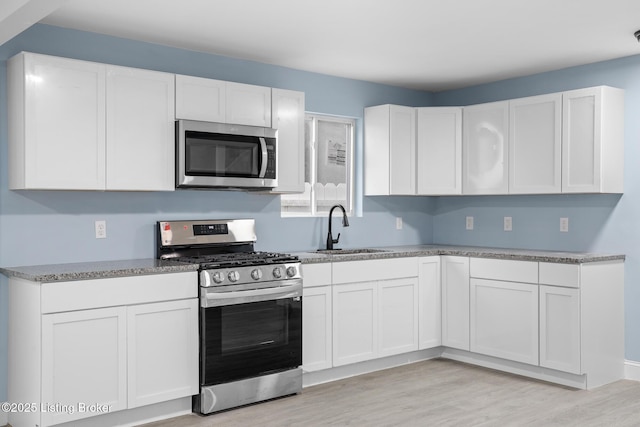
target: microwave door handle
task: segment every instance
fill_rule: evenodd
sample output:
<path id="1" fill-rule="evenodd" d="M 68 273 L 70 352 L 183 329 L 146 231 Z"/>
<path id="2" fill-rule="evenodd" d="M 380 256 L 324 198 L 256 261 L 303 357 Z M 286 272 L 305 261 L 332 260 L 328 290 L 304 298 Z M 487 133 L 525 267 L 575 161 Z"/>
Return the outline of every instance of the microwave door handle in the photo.
<path id="1" fill-rule="evenodd" d="M 261 164 L 261 169 L 259 174 L 259 178 L 264 178 L 266 174 L 267 165 L 268 159 L 268 155 L 266 142 L 264 138 L 260 137 L 259 139 L 261 148 L 262 159 Z"/>

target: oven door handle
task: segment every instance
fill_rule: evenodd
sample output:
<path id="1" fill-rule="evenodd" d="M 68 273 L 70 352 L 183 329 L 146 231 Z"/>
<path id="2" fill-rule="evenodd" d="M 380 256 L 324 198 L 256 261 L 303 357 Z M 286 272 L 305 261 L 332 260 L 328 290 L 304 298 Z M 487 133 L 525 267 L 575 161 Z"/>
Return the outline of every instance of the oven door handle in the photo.
<path id="1" fill-rule="evenodd" d="M 264 178 L 266 174 L 267 165 L 268 161 L 268 153 L 265 138 L 261 137 L 259 138 L 261 150 L 261 168 L 259 174 L 259 178 Z"/>
<path id="2" fill-rule="evenodd" d="M 201 288 L 201 306 L 205 308 L 232 305 L 253 302 L 257 302 L 281 299 L 298 298 L 302 296 L 302 284 L 300 280 L 295 283 L 290 285 L 267 288 L 241 291 L 219 292 L 215 292 L 210 289 L 205 288 Z"/>

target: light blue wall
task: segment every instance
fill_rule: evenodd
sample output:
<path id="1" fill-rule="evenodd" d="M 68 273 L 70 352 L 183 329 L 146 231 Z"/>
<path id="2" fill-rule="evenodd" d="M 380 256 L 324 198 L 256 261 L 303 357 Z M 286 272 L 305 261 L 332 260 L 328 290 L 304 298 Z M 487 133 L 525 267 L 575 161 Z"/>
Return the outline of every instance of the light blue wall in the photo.
<path id="1" fill-rule="evenodd" d="M 353 117 L 357 118 L 356 177 L 362 166 L 362 119 L 364 107 L 379 104 L 430 105 L 431 94 L 228 58 L 43 25 L 36 25 L 0 47 L 0 265 L 9 266 L 155 257 L 154 223 L 159 220 L 180 219 L 252 217 L 257 220 L 258 250 L 294 251 L 321 248 L 326 238 L 327 218 L 308 218 L 282 219 L 279 215 L 279 197 L 235 192 L 192 190 L 162 193 L 9 191 L 7 183 L 7 129 L 6 60 L 20 51 L 26 51 L 148 69 L 303 91 L 306 95 L 306 107 L 308 111 Z M 358 202 L 358 209 L 363 216 L 350 219 L 351 226 L 342 232 L 341 243 L 342 247 L 413 244 L 432 241 L 431 214 L 433 200 L 407 197 L 397 198 L 382 197 Z M 0 275 L 0 401 L 6 400 L 7 340 L 7 280 Z M 106 219 L 108 239 L 94 239 L 93 223 L 96 219 Z M 405 227 L 400 231 L 395 229 L 395 216 L 402 216 Z M 356 186 L 361 190 L 362 184 L 359 179 Z"/>
<path id="2" fill-rule="evenodd" d="M 436 200 L 433 226 L 435 243 L 445 243 L 540 249 L 622 253 L 626 254 L 625 275 L 626 359 L 640 361 L 640 244 L 640 220 L 640 170 L 638 160 L 640 156 L 640 55 L 495 83 L 460 90 L 434 94 L 435 105 L 466 105 L 601 85 L 607 85 L 625 89 L 625 162 L 624 195 L 580 195 L 441 197 Z M 569 217 L 569 233 L 559 233 L 559 217 Z M 503 216 L 513 217 L 513 232 L 503 232 Z M 475 216 L 475 227 L 473 231 L 465 231 L 465 216 Z"/>

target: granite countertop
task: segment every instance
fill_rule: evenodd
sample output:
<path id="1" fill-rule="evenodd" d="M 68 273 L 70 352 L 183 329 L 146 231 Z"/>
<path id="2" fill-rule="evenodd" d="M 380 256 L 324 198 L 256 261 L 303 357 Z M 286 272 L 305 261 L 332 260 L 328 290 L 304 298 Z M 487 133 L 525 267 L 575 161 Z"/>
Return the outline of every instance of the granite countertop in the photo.
<path id="1" fill-rule="evenodd" d="M 43 265 L 10 267 L 0 267 L 0 273 L 10 277 L 15 277 L 37 282 L 53 282 L 95 279 L 169 273 L 197 271 L 199 265 L 154 259 L 137 259 L 133 260 L 105 261 Z"/>
<path id="2" fill-rule="evenodd" d="M 569 252 L 498 248 L 440 245 L 415 245 L 413 246 L 401 246 L 370 248 L 366 249 L 377 249 L 382 252 L 351 254 L 326 254 L 316 253 L 312 251 L 294 253 L 301 259 L 302 263 L 319 263 L 349 261 L 403 257 L 446 255 L 501 259 L 560 263 L 575 264 L 619 260 L 625 260 L 625 254 L 601 254 L 581 252 Z"/>
<path id="3" fill-rule="evenodd" d="M 378 252 L 326 255 L 312 251 L 295 253 L 303 263 L 320 263 L 423 256 L 446 255 L 547 262 L 574 264 L 605 261 L 624 260 L 626 255 L 618 254 L 602 254 L 575 252 L 562 252 L 516 249 L 458 246 L 440 245 L 415 245 L 369 248 Z M 0 273 L 10 277 L 15 277 L 42 283 L 51 282 L 95 279 L 193 271 L 197 271 L 199 265 L 154 259 L 127 260 L 91 262 L 12 267 L 0 267 Z"/>

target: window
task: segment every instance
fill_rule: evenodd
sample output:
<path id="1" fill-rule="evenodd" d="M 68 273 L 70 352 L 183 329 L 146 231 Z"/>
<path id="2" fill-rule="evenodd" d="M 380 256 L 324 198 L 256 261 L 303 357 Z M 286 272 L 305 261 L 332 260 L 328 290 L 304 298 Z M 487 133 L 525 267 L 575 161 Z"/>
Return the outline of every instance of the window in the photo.
<path id="1" fill-rule="evenodd" d="M 353 206 L 353 187 L 352 183 L 353 163 L 353 145 L 355 125 L 355 119 L 307 113 L 305 117 L 305 192 L 300 194 L 287 194 L 281 196 L 281 210 L 282 216 L 315 216 L 326 215 L 332 206 L 339 204 L 343 205 L 348 214 L 352 214 Z"/>

